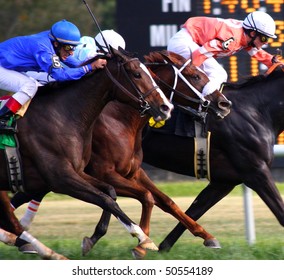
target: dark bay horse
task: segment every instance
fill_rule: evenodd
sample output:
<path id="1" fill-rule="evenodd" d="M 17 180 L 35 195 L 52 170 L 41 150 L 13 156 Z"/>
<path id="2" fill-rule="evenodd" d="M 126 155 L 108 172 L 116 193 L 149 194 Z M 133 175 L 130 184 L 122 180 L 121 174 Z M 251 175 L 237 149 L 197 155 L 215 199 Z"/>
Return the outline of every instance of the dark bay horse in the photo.
<path id="1" fill-rule="evenodd" d="M 273 147 L 279 134 L 284 130 L 284 74 L 283 70 L 277 69 L 269 75 L 260 75 L 249 79 L 245 82 L 240 84 L 227 84 L 224 88 L 223 93 L 233 104 L 231 112 L 222 122 L 217 122 L 208 114 L 208 128 L 211 132 L 210 162 L 211 176 L 210 182 L 195 199 L 186 212 L 192 219 L 197 220 L 213 206 L 233 190 L 235 186 L 243 183 L 256 192 L 269 208 L 283 227 L 284 225 L 284 204 L 271 174 L 270 167 L 274 156 Z M 149 130 L 143 140 L 143 161 L 159 168 L 194 177 L 193 154 L 193 139 L 169 134 L 161 134 L 157 131 Z M 169 250 L 186 229 L 180 222 L 169 234 L 159 246 L 159 250 Z"/>
<path id="2" fill-rule="evenodd" d="M 125 102 L 138 109 L 142 115 L 149 113 L 158 121 L 169 118 L 173 106 L 166 98 L 151 76 L 147 68 L 136 58 L 120 49 L 119 51 L 114 50 L 105 69 L 100 70 L 77 81 L 67 82 L 59 86 L 49 86 L 41 87 L 29 107 L 24 117 L 18 120 L 18 136 L 23 167 L 24 179 L 27 193 L 39 193 L 51 191 L 68 195 L 86 202 L 97 205 L 114 215 L 132 235 L 138 238 L 140 246 L 146 249 L 157 249 L 155 245 L 141 229 L 138 225 L 128 218 L 115 201 L 116 195 L 113 186 L 103 182 L 85 173 L 84 170 L 91 156 L 92 140 L 92 135 L 97 117 L 108 102 L 114 99 Z M 0 155 L 0 190 L 9 190 L 9 179 L 7 174 L 4 151 Z M 5 209 L 10 207 L 5 201 L 5 192 L 0 195 L 1 206 Z M 20 228 L 19 232 L 12 232 L 24 239 L 26 234 Z M 0 236 L 5 243 L 7 235 L 2 230 Z M 118 117 L 123 118 L 123 114 Z"/>
<path id="3" fill-rule="evenodd" d="M 142 159 L 142 151 L 141 147 L 142 137 L 142 131 L 150 117 L 141 118 L 137 111 L 127 105 L 114 101 L 108 103 L 97 120 L 93 134 L 92 156 L 90 162 L 86 168 L 85 172 L 97 178 L 114 186 L 117 194 L 120 196 L 125 196 L 134 198 L 140 201 L 142 205 L 142 212 L 140 225 L 144 232 L 149 236 L 150 228 L 150 219 L 153 206 L 156 205 L 166 212 L 168 212 L 184 224 L 194 235 L 202 237 L 206 246 L 211 247 L 219 247 L 217 240 L 203 229 L 194 221 L 185 215 L 177 205 L 167 196 L 159 190 L 149 178 L 141 167 Z M 202 91 L 202 89 L 209 81 L 205 74 L 193 66 L 189 64 L 185 67 L 186 60 L 177 54 L 165 52 L 154 52 L 146 57 L 146 63 L 153 73 L 152 74 L 157 83 L 163 90 L 167 96 L 176 102 L 185 106 L 202 107 L 207 110 L 211 110 L 215 118 L 224 117 L 230 112 L 231 103 L 222 95 L 217 91 L 207 97 L 206 102 L 210 101 L 209 106 L 202 106 L 202 100 L 192 91 L 192 87 L 197 91 Z M 83 241 L 83 254 L 85 255 L 106 232 L 110 217 L 110 213 L 105 210 L 92 238 L 85 237 Z M 146 253 L 141 246 L 137 246 L 133 252 L 135 256 L 140 258 Z M 124 118 L 119 118 L 120 114 L 124 114 Z"/>

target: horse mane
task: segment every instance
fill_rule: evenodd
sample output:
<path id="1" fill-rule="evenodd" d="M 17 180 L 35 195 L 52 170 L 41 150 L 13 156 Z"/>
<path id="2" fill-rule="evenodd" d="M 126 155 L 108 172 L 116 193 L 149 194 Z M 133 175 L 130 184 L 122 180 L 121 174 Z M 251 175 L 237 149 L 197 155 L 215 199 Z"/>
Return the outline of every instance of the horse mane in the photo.
<path id="1" fill-rule="evenodd" d="M 259 82 L 264 80 L 273 79 L 283 74 L 284 73 L 282 69 L 276 69 L 268 75 L 264 74 L 260 74 L 255 76 L 250 76 L 244 77 L 241 81 L 235 82 L 228 82 L 224 83 L 224 86 L 232 88 L 239 89 Z"/>
<path id="2" fill-rule="evenodd" d="M 65 81 L 53 81 L 46 84 L 42 87 L 39 88 L 39 92 L 43 93 L 50 90 L 51 89 L 62 89 L 72 85 L 75 83 L 76 83 L 77 80 L 69 80 Z M 94 61 L 97 58 L 93 57 L 95 58 L 92 58 L 87 61 L 86 61 L 79 65 L 79 67 L 86 65 Z M 81 79 L 85 77 L 86 76 L 92 75 L 94 72 L 92 71 L 81 78 Z"/>
<path id="3" fill-rule="evenodd" d="M 181 66 L 186 62 L 185 58 L 184 58 L 178 54 L 165 50 L 161 50 L 163 51 L 159 51 L 151 52 L 147 55 L 144 56 L 145 62 L 150 64 L 163 63 L 164 65 L 165 61 L 165 57 L 167 57 L 171 60 L 173 64 Z"/>
<path id="4" fill-rule="evenodd" d="M 247 76 L 242 78 L 242 80 L 235 82 L 227 82 L 223 83 L 224 85 L 224 86 L 237 89 L 245 87 L 249 85 L 254 84 L 264 79 L 265 79 L 265 75 L 261 74 L 260 75 L 254 76 Z"/>
<path id="5" fill-rule="evenodd" d="M 60 89 L 65 88 L 77 82 L 77 80 L 69 80 L 67 81 L 60 81 L 62 82 L 55 81 L 48 83 L 42 87 L 39 88 L 39 91 L 42 93 L 49 91 L 51 89 Z M 119 48 L 118 52 L 119 52 L 128 57 L 131 58 L 137 57 L 137 54 L 135 53 L 131 53 L 127 51 L 120 47 Z M 97 59 L 99 58 L 95 56 L 96 57 L 93 57 L 79 65 L 79 67 L 84 66 L 91 63 Z M 104 55 L 102 56 L 103 58 L 108 60 L 114 57 L 116 57 L 115 53 L 112 48 L 112 55 Z M 91 72 L 82 77 L 81 79 L 83 79 L 92 75 L 98 71 L 91 71 Z"/>
<path id="6" fill-rule="evenodd" d="M 132 53 L 120 47 L 119 48 L 119 49 L 115 51 L 118 51 L 124 55 L 130 58 L 138 57 L 136 53 Z M 103 58 L 108 60 L 111 59 L 111 58 L 116 56 L 114 51 L 113 48 L 111 48 L 112 54 L 102 54 L 104 53 L 100 54 L 103 56 L 98 57 L 100 58 Z M 91 63 L 97 59 L 98 59 L 98 58 L 96 55 L 95 57 L 91 58 L 88 60 L 82 63 L 80 66 L 83 66 Z"/>
<path id="7" fill-rule="evenodd" d="M 48 92 L 52 89 L 61 89 L 67 87 L 73 82 L 75 81 L 63 81 L 59 82 L 57 81 L 53 81 L 51 82 L 50 82 L 46 84 L 45 85 L 38 88 L 38 92 L 39 94 L 43 94 L 44 92 Z"/>
<path id="8" fill-rule="evenodd" d="M 187 60 L 185 58 L 178 54 L 170 51 L 164 50 L 161 51 L 151 52 L 147 55 L 144 56 L 145 62 L 146 65 L 149 66 L 154 69 L 156 67 L 157 67 L 162 64 L 165 65 L 167 61 L 170 61 L 172 65 L 174 65 L 178 68 L 180 68 L 185 64 Z M 186 71 L 183 73 L 190 75 L 194 74 L 198 69 L 190 63 L 190 64 L 187 65 L 183 71 Z"/>
<path id="9" fill-rule="evenodd" d="M 65 88 L 71 86 L 79 80 L 68 80 L 66 81 L 53 81 L 46 84 L 45 85 L 38 88 L 38 93 L 42 94 L 46 92 L 50 92 L 50 90 L 64 89 Z M 87 75 L 91 75 L 95 72 L 92 72 Z M 81 80 L 83 78 L 82 76 Z"/>
<path id="10" fill-rule="evenodd" d="M 124 49 L 119 46 L 119 49 L 118 49 L 122 54 L 131 58 L 134 58 L 138 56 L 138 54 L 134 52 L 130 52 Z"/>

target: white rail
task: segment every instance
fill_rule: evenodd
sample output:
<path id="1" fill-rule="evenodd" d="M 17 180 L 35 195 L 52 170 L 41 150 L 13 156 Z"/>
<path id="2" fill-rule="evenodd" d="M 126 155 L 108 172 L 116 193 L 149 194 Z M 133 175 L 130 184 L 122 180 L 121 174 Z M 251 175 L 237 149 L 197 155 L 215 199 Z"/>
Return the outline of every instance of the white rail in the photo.
<path id="1" fill-rule="evenodd" d="M 244 207 L 245 213 L 245 220 L 246 238 L 249 245 L 250 245 L 254 244 L 256 239 L 255 228 L 254 216 L 253 211 L 252 194 L 252 190 L 243 184 Z M 277 157 L 283 157 L 284 155 L 284 145 L 274 145 L 274 156 Z"/>

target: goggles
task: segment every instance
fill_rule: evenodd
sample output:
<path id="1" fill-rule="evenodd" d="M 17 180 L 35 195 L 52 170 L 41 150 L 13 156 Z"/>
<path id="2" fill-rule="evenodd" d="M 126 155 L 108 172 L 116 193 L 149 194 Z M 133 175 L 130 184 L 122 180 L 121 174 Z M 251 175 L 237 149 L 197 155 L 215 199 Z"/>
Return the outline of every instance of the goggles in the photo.
<path id="1" fill-rule="evenodd" d="M 269 37 L 262 34 L 260 34 L 259 37 L 261 42 L 263 43 L 267 43 L 269 41 Z"/>
<path id="2" fill-rule="evenodd" d="M 76 47 L 77 46 L 70 45 L 62 44 L 62 48 L 66 51 L 68 52 L 73 51 L 75 51 Z"/>

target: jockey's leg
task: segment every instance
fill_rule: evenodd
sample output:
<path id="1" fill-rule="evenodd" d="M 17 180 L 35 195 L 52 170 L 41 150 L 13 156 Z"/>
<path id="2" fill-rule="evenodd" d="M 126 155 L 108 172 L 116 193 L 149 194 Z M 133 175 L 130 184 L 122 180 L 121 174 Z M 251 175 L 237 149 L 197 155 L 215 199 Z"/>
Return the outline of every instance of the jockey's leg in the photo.
<path id="1" fill-rule="evenodd" d="M 201 66 L 200 68 L 206 73 L 211 82 L 215 83 L 215 85 L 217 89 L 221 89 L 222 88 L 221 85 L 226 82 L 227 82 L 228 75 L 225 69 L 213 58 L 208 58 Z"/>
<path id="2" fill-rule="evenodd" d="M 16 71 L 6 69 L 0 66 L 0 89 L 5 90 L 11 92 L 15 92 L 12 97 L 9 98 L 4 105 L 0 110 L 0 125 L 2 129 L 5 128 L 10 129 L 6 126 L 6 122 L 12 114 L 16 114 L 19 109 L 36 94 L 38 86 L 38 82 L 34 79 L 26 75 Z M 1 120 L 3 121 L 1 125 Z"/>

